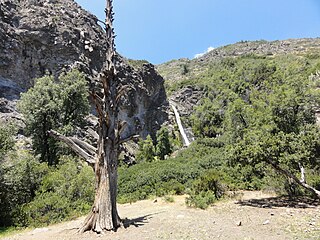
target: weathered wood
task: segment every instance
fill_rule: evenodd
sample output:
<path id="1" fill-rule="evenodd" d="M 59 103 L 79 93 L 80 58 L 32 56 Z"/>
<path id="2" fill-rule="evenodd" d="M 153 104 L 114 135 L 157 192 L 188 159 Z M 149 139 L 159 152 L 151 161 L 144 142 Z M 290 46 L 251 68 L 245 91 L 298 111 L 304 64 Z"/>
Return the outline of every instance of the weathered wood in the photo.
<path id="1" fill-rule="evenodd" d="M 91 94 L 97 109 L 99 119 L 99 123 L 97 132 L 99 136 L 95 167 L 96 185 L 96 191 L 94 203 L 90 213 L 83 225 L 79 230 L 81 232 L 92 230 L 98 233 L 105 231 L 116 230 L 121 224 L 121 220 L 118 214 L 116 205 L 117 189 L 117 175 L 118 159 L 120 151 L 120 135 L 124 128 L 124 122 L 118 120 L 119 100 L 126 91 L 127 87 L 120 87 L 117 77 L 115 67 L 115 55 L 114 32 L 112 25 L 113 21 L 113 15 L 112 0 L 107 0 L 105 12 L 106 14 L 106 29 L 107 42 L 106 65 L 105 69 L 100 76 L 99 81 L 102 87 L 100 95 L 93 91 Z"/>
<path id="2" fill-rule="evenodd" d="M 84 142 L 77 139 L 78 140 L 74 141 L 75 138 L 67 137 L 53 130 L 48 131 L 49 135 L 65 143 L 66 144 L 75 152 L 87 162 L 90 166 L 94 167 L 95 163 L 95 159 L 94 161 L 95 156 L 95 152 L 94 150 L 95 148 L 86 143 L 85 145 Z M 86 146 L 87 149 L 90 149 L 90 151 L 85 151 L 82 146 Z"/>
<path id="3" fill-rule="evenodd" d="M 138 139 L 140 136 L 138 135 L 133 135 L 126 138 L 122 139 L 119 140 L 119 144 L 122 144 L 132 140 Z"/>
<path id="4" fill-rule="evenodd" d="M 92 129 L 87 130 L 98 140 L 97 149 L 89 144 L 73 137 L 66 137 L 54 131 L 50 131 L 52 135 L 64 142 L 94 167 L 96 187 L 95 192 L 95 199 L 91 211 L 78 232 L 93 231 L 99 233 L 106 231 L 116 230 L 121 224 L 121 220 L 118 214 L 116 205 L 117 189 L 117 175 L 118 159 L 120 151 L 120 144 L 136 137 L 137 135 L 122 139 L 120 135 L 124 130 L 126 123 L 118 119 L 119 106 L 119 102 L 122 96 L 126 93 L 129 88 L 128 86 L 121 87 L 119 80 L 118 82 L 115 66 L 115 55 L 114 32 L 112 25 L 113 21 L 113 15 L 112 0 L 106 0 L 106 7 L 105 11 L 106 15 L 106 28 L 107 44 L 106 63 L 104 71 L 99 75 L 99 84 L 95 84 L 101 89 L 92 89 L 91 96 L 95 104 L 98 115 L 98 121 L 97 132 L 94 134 Z"/>
<path id="5" fill-rule="evenodd" d="M 293 174 L 289 171 L 280 167 L 279 165 L 271 160 L 266 160 L 266 162 L 270 164 L 275 170 L 291 179 L 296 183 L 312 193 L 315 196 L 320 199 L 320 191 L 307 184 L 305 181 L 305 180 L 306 179 L 302 180 L 303 178 L 300 180 Z"/>

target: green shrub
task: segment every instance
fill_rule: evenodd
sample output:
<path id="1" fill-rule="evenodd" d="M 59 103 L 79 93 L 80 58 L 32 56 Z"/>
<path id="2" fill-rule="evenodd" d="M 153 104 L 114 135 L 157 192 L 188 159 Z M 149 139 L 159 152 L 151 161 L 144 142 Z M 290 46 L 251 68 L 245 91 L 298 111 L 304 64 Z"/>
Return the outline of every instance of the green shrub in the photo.
<path id="1" fill-rule="evenodd" d="M 224 162 L 224 156 L 223 145 L 217 140 L 211 140 L 207 139 L 192 143 L 189 148 L 182 151 L 174 158 L 170 158 L 164 161 L 149 162 L 145 162 L 129 167 L 119 167 L 118 194 L 118 199 L 120 203 L 136 201 L 144 199 L 150 196 L 163 196 L 167 194 L 182 194 L 186 192 L 186 189 L 192 187 L 192 182 L 196 179 L 205 171 L 212 168 L 219 168 Z"/>
<path id="2" fill-rule="evenodd" d="M 212 191 L 202 191 L 197 194 L 192 193 L 189 197 L 186 198 L 186 202 L 187 206 L 193 207 L 196 208 L 205 209 L 209 207 L 211 205 L 217 200 L 215 197 L 215 193 Z"/>
<path id="3" fill-rule="evenodd" d="M 223 196 L 226 190 L 226 186 L 224 182 L 224 177 L 221 173 L 214 169 L 210 169 L 202 174 L 197 180 L 193 182 L 189 195 L 186 199 L 186 204 L 191 207 L 202 208 L 200 209 L 205 209 Z"/>
<path id="4" fill-rule="evenodd" d="M 173 203 L 175 201 L 173 197 L 171 196 L 166 195 L 166 196 L 163 197 L 163 200 L 168 203 Z"/>
<path id="5" fill-rule="evenodd" d="M 4 173 L 0 177 L 4 178 L 3 179 L 0 184 L 0 226 L 5 226 L 16 225 L 20 226 L 26 224 L 23 212 L 21 206 L 31 201 L 34 197 L 40 185 L 42 180 L 49 170 L 47 164 L 42 164 L 27 151 L 18 151 L 16 152 L 10 152 L 7 157 L 7 161 L 0 163 L 0 172 Z"/>
<path id="6" fill-rule="evenodd" d="M 40 194 L 29 204 L 24 208 L 24 210 L 27 216 L 27 221 L 30 225 L 35 227 L 44 225 L 48 225 L 51 223 L 59 222 L 65 219 L 69 216 L 73 209 L 70 208 L 70 202 L 68 198 L 55 192 L 45 192 Z"/>
<path id="7" fill-rule="evenodd" d="M 4 156 L 9 150 L 13 149 L 14 145 L 14 139 L 13 137 L 15 133 L 15 127 L 11 124 L 3 124 L 1 121 L 0 132 L 0 162 L 2 161 Z"/>
<path id="8" fill-rule="evenodd" d="M 57 168 L 52 168 L 50 172 L 44 177 L 35 198 L 29 203 L 24 206 L 23 211 L 26 216 L 28 225 L 37 226 L 50 224 L 73 218 L 84 214 L 90 210 L 94 199 L 94 175 L 91 167 L 85 166 L 80 162 L 73 158 L 64 156 L 58 161 L 60 162 Z"/>

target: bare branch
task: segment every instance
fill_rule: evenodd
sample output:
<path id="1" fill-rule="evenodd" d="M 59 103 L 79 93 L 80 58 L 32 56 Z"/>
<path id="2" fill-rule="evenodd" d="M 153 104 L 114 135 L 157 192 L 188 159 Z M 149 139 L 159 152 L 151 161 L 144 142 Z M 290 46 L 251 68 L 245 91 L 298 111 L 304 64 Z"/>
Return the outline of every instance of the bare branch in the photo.
<path id="1" fill-rule="evenodd" d="M 297 184 L 310 191 L 311 192 L 320 199 L 320 191 L 316 189 L 309 185 L 305 182 L 300 181 L 296 176 L 287 170 L 282 168 L 276 163 L 269 159 L 265 161 L 270 164 L 271 164 L 272 167 L 274 167 L 274 169 L 295 181 Z"/>
<path id="2" fill-rule="evenodd" d="M 300 163 L 299 162 L 299 166 L 301 174 L 301 178 L 300 182 L 302 183 L 306 183 L 305 174 L 305 170 L 302 164 Z"/>
<path id="3" fill-rule="evenodd" d="M 136 139 L 140 137 L 139 135 L 133 135 L 126 138 L 122 139 L 119 140 L 119 144 L 122 144 L 131 140 L 132 140 Z"/>
<path id="4" fill-rule="evenodd" d="M 71 140 L 75 142 L 74 143 L 78 145 L 84 149 L 92 156 L 96 155 L 97 149 L 88 143 L 79 139 L 75 137 L 70 137 Z"/>
<path id="5" fill-rule="evenodd" d="M 128 92 L 131 88 L 129 85 L 125 85 L 121 87 L 118 91 L 118 93 L 116 97 L 116 103 L 118 103 L 121 97 Z"/>
<path id="6" fill-rule="evenodd" d="M 76 143 L 75 143 L 73 139 L 65 136 L 53 130 L 48 131 L 49 135 L 65 143 L 75 152 L 87 162 L 90 166 L 94 168 L 95 161 L 94 159 L 94 155 L 92 155 L 85 151 Z"/>
<path id="7" fill-rule="evenodd" d="M 96 131 L 91 128 L 88 128 L 86 132 L 96 140 L 100 139 L 99 138 L 99 136 Z"/>

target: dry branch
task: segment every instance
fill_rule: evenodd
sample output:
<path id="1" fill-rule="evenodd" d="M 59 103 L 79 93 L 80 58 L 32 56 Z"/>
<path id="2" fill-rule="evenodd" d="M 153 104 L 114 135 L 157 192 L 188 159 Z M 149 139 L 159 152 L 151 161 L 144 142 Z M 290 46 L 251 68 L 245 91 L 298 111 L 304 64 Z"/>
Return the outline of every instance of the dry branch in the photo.
<path id="1" fill-rule="evenodd" d="M 95 163 L 95 153 L 91 150 L 95 150 L 96 149 L 92 146 L 78 139 L 74 138 L 67 137 L 53 130 L 48 131 L 49 135 L 65 143 L 66 144 L 81 157 L 92 167 L 94 167 Z M 90 151 L 86 151 L 81 147 L 86 146 L 85 148 L 88 149 L 90 149 Z"/>

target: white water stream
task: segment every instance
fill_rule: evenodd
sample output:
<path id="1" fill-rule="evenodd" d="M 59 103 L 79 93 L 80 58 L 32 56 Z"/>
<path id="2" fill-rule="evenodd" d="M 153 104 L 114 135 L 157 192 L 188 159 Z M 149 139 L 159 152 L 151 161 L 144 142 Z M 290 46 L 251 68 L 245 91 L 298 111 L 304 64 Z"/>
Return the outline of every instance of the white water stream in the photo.
<path id="1" fill-rule="evenodd" d="M 183 139 L 184 144 L 185 146 L 189 146 L 190 144 L 190 142 L 188 138 L 181 122 L 180 116 L 178 111 L 176 107 L 171 103 L 170 103 L 172 107 L 176 118 L 176 122 L 179 128 L 180 133 Z"/>

